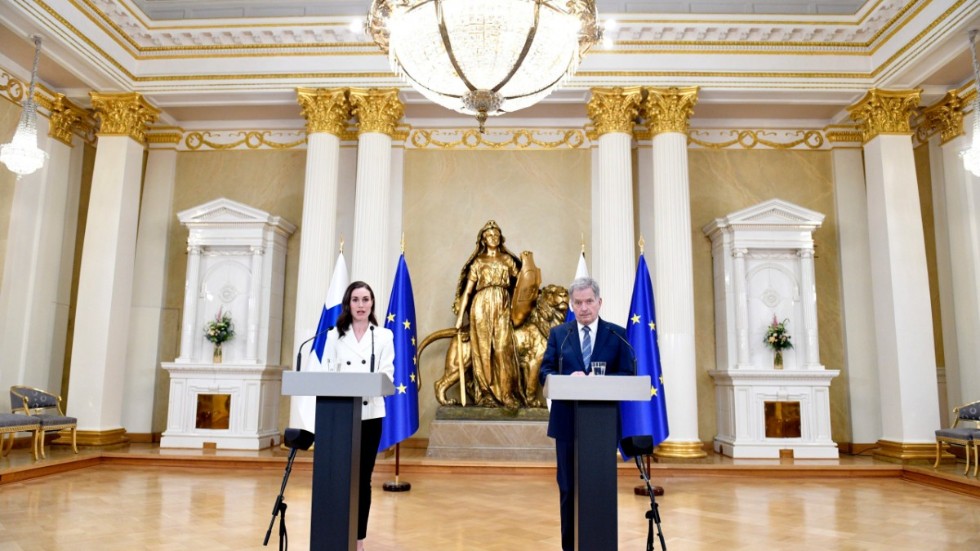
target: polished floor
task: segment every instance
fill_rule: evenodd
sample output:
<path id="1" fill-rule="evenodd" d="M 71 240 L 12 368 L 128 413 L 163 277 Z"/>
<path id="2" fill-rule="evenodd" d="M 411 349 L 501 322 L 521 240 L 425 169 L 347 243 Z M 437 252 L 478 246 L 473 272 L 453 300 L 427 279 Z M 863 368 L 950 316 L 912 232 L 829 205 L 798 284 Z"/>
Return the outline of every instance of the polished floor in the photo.
<path id="1" fill-rule="evenodd" d="M 980 549 L 980 494 L 977 479 L 962 476 L 963 463 L 945 465 L 936 473 L 929 467 L 904 468 L 863 457 L 847 457 L 834 461 L 736 461 L 715 456 L 700 464 L 654 464 L 654 479 L 667 493 L 657 499 L 668 550 L 835 549 L 845 550 Z M 240 452 L 195 450 L 161 450 L 155 446 L 133 445 L 116 450 L 84 451 L 77 457 L 58 445 L 51 448 L 48 459 L 34 463 L 27 451 L 16 449 L 0 465 L 0 551 L 179 549 L 275 549 L 278 545 L 278 523 L 266 548 L 262 544 L 284 473 L 284 451 Z M 370 551 L 559 550 L 556 491 L 552 466 L 541 463 L 442 462 L 425 459 L 419 450 L 405 450 L 399 479 L 412 483 L 412 490 L 401 494 L 380 491 L 380 483 L 394 478 L 391 457 L 381 460 L 377 469 L 368 547 Z M 646 546 L 648 497 L 634 495 L 633 488 L 639 481 L 635 467 L 624 463 L 619 476 L 619 550 L 644 550 Z M 286 489 L 288 536 L 294 549 L 308 549 L 311 468 L 308 454 L 298 459 Z M 959 488 L 945 489 L 948 482 L 960 484 Z"/>

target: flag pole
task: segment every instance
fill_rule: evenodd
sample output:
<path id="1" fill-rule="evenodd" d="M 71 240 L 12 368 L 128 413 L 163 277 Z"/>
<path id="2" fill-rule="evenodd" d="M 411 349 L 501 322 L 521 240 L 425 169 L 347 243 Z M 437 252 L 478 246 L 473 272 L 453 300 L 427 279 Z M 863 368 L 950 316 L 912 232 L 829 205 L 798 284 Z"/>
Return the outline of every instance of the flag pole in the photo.
<path id="1" fill-rule="evenodd" d="M 634 495 L 643 496 L 648 496 L 648 489 L 646 483 L 634 486 Z M 659 485 L 651 485 L 651 488 L 655 496 L 663 496 L 665 492 L 663 487 Z M 649 454 L 643 457 L 647 471 L 649 474 L 653 455 Z M 641 233 L 638 244 L 640 255 L 644 255 L 645 241 Z"/>

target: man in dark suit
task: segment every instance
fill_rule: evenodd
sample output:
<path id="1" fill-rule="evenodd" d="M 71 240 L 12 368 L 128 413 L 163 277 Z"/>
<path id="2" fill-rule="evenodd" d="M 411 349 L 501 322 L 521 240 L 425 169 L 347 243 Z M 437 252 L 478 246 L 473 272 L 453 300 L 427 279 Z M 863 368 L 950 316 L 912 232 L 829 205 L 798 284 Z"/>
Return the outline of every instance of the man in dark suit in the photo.
<path id="1" fill-rule="evenodd" d="M 600 319 L 598 315 L 602 302 L 598 285 L 592 278 L 577 278 L 569 287 L 570 305 L 577 319 L 551 329 L 539 376 L 542 386 L 550 375 L 586 376 L 591 374 L 590 362 L 605 362 L 607 375 L 632 375 L 633 363 L 631 351 L 626 340 L 624 328 Z M 574 547 L 574 427 L 575 423 L 573 404 L 565 401 L 552 401 L 547 435 L 556 440 L 557 482 L 559 486 L 562 545 L 563 551 L 572 551 Z"/>

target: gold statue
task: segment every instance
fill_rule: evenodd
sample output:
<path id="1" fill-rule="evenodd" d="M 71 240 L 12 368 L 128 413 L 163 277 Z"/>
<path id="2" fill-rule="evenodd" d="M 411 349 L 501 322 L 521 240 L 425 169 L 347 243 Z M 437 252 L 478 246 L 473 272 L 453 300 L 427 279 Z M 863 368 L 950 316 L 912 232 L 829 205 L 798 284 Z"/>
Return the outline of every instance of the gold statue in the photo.
<path id="1" fill-rule="evenodd" d="M 550 328 L 565 321 L 568 305 L 568 294 L 563 287 L 552 285 L 539 289 L 541 281 L 540 271 L 534 264 L 532 253 L 524 250 L 519 258 L 506 249 L 502 232 L 496 222 L 492 220 L 486 223 L 477 235 L 476 248 L 462 268 L 457 286 L 453 309 L 457 316 L 455 327 L 441 330 L 429 335 L 419 345 L 419 357 L 430 342 L 444 338 L 451 338 L 446 357 L 444 374 L 435 384 L 436 397 L 441 405 L 467 405 L 466 396 L 471 394 L 477 406 L 515 409 L 523 406 L 545 407 L 540 395 L 537 375 L 546 346 Z M 460 384 L 460 400 L 447 397 L 447 391 L 456 383 Z"/>

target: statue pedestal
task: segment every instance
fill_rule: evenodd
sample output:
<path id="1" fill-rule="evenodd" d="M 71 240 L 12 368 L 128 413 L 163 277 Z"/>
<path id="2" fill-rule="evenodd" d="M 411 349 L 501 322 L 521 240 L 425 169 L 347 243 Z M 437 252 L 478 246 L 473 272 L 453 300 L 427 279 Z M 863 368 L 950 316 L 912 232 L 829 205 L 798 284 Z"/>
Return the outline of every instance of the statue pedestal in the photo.
<path id="1" fill-rule="evenodd" d="M 544 409 L 522 409 L 514 412 L 501 409 L 446 406 L 437 408 L 436 419 L 431 423 L 427 457 L 441 459 L 539 461 L 555 461 L 554 441 L 547 437 L 548 410 Z"/>

